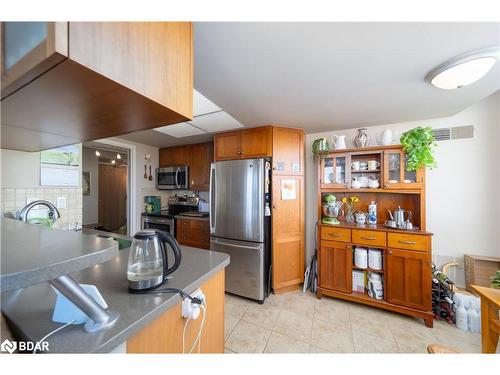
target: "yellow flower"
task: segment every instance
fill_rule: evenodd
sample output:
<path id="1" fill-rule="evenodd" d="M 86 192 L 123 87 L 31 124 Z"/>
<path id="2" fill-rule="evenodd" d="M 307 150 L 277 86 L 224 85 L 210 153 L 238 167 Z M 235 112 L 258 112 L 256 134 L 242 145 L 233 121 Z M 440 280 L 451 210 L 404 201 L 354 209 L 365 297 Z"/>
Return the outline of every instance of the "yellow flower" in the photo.
<path id="1" fill-rule="evenodd" d="M 343 197 L 342 200 L 343 203 L 346 203 L 347 202 L 347 198 L 345 197 Z"/>

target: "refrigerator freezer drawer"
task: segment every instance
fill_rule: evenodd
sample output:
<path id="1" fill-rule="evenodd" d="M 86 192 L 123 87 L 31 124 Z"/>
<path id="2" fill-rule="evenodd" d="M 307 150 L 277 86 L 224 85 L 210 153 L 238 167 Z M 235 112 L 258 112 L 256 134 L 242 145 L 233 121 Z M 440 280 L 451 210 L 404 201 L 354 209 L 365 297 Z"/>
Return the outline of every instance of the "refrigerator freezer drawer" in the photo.
<path id="1" fill-rule="evenodd" d="M 265 276 L 265 271 L 264 244 L 239 241 L 211 237 L 210 250 L 226 253 L 230 256 L 230 265 L 226 268 L 225 283 L 225 290 L 230 293 L 256 300 L 263 301 L 265 297 L 265 287 L 266 283 Z"/>

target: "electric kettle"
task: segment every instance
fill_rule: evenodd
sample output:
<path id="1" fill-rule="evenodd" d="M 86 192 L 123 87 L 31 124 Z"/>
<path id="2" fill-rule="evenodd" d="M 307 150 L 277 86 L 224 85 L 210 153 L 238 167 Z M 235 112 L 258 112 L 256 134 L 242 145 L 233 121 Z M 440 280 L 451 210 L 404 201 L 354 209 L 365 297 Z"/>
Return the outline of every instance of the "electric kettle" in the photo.
<path id="1" fill-rule="evenodd" d="M 181 251 L 178 244 L 173 235 L 167 232 L 156 230 L 144 230 L 136 233 L 130 248 L 128 263 L 127 274 L 129 289 L 132 292 L 146 291 L 156 289 L 166 281 L 166 277 L 173 272 L 179 267 L 181 260 Z M 168 269 L 167 245 L 170 245 L 174 256 L 174 264 Z"/>

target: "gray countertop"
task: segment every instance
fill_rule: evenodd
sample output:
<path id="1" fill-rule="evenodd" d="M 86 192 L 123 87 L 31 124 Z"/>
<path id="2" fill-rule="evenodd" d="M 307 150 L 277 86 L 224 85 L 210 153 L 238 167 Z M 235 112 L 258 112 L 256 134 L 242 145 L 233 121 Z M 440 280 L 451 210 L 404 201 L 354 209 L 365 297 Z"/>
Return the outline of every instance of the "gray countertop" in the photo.
<path id="1" fill-rule="evenodd" d="M 70 274 L 109 260 L 118 254 L 118 245 L 116 241 L 79 233 L 47 228 L 40 225 L 28 224 L 18 220 L 3 218 L 0 220 L 1 232 L 1 257 L 0 292 L 18 289 L 45 282 L 66 274 Z"/>
<path id="2" fill-rule="evenodd" d="M 145 327 L 154 319 L 180 301 L 179 294 L 137 295 L 128 293 L 126 273 L 129 249 L 125 249 L 109 261 L 71 275 L 80 283 L 96 285 L 110 308 L 120 314 L 118 321 L 111 327 L 97 333 L 85 333 L 82 326 L 67 327 L 48 338 L 50 352 L 82 353 L 109 352 Z M 37 341 L 51 331 L 61 326 L 51 321 L 55 299 L 55 294 L 48 283 L 44 283 L 21 290 L 2 294 L 2 311 L 11 325 L 13 334 L 21 339 Z M 182 259 L 180 267 L 171 275 L 172 277 L 165 286 L 181 289 L 189 294 L 213 275 L 229 264 L 229 256 L 222 253 L 182 246 Z"/>

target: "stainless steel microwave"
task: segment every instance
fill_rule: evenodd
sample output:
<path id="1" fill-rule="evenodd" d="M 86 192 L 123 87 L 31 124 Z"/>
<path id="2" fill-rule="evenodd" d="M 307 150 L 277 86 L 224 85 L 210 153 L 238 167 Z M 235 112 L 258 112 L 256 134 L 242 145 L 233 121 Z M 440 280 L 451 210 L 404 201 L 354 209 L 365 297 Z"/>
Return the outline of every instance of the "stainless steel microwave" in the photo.
<path id="1" fill-rule="evenodd" d="M 156 168 L 156 185 L 157 189 L 162 190 L 168 190 L 189 189 L 189 166 L 175 166 L 177 167 L 172 167 Z"/>

